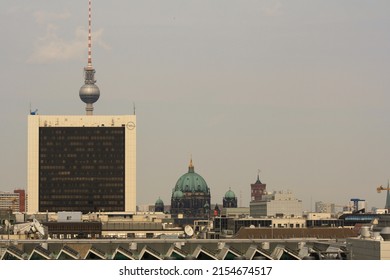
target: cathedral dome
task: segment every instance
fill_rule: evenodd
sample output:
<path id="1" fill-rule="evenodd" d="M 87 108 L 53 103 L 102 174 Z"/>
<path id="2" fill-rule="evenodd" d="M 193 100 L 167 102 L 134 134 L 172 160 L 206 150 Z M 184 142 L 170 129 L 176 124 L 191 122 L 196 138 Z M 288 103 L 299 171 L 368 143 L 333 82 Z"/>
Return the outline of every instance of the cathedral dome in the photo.
<path id="1" fill-rule="evenodd" d="M 155 205 L 154 211 L 159 212 L 164 212 L 164 208 L 165 208 L 164 204 L 160 197 L 156 200 Z"/>
<path id="2" fill-rule="evenodd" d="M 162 198 L 158 198 L 155 203 L 156 206 L 158 206 L 162 205 L 163 207 L 164 204 L 162 200 L 160 199 Z"/>
<path id="3" fill-rule="evenodd" d="M 205 180 L 204 181 L 203 177 L 198 174 L 194 172 L 194 167 L 192 164 L 192 160 L 191 160 L 188 173 L 185 174 L 180 177 L 176 183 L 174 190 L 173 195 L 178 191 L 184 192 L 201 193 L 207 194 L 211 192 L 210 191 Z"/>
<path id="4" fill-rule="evenodd" d="M 171 204 L 171 212 L 172 217 L 179 217 L 179 214 L 188 219 L 203 219 L 209 217 L 210 203 L 211 196 L 210 194 L 210 190 L 202 176 L 194 172 L 194 167 L 191 159 L 188 172 L 181 176 L 177 181 L 172 191 Z"/>
<path id="5" fill-rule="evenodd" d="M 229 189 L 225 194 L 225 198 L 228 199 L 232 199 L 236 198 L 235 193 Z"/>

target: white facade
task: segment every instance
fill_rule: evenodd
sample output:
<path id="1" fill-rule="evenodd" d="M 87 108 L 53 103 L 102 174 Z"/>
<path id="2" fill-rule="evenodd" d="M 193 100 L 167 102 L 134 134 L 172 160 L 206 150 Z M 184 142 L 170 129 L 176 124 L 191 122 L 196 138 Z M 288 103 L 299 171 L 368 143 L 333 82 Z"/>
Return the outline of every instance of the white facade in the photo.
<path id="1" fill-rule="evenodd" d="M 57 221 L 60 222 L 81 222 L 82 220 L 82 213 L 80 212 L 67 212 L 63 211 L 57 213 Z"/>
<path id="2" fill-rule="evenodd" d="M 125 127 L 125 204 L 125 211 L 136 212 L 136 115 L 102 116 L 97 115 L 85 116 L 87 115 L 59 116 L 29 115 L 28 118 L 28 170 L 27 179 L 28 207 L 27 211 L 30 213 L 35 213 L 39 211 L 39 128 L 44 127 Z"/>
<path id="3" fill-rule="evenodd" d="M 320 201 L 316 202 L 315 203 L 315 211 L 318 213 L 335 213 L 335 204 L 333 203 L 327 203 Z"/>
<path id="4" fill-rule="evenodd" d="M 249 207 L 238 207 L 236 208 L 223 208 L 221 212 L 221 216 L 229 217 L 233 217 L 237 218 L 245 216 L 243 217 L 245 217 L 250 215 L 250 211 Z"/>
<path id="5" fill-rule="evenodd" d="M 388 214 L 388 209 L 380 208 L 378 208 L 374 210 L 374 213 L 377 214 Z"/>
<path id="6" fill-rule="evenodd" d="M 297 199 L 293 196 L 292 192 L 287 191 L 287 192 L 280 191 L 279 192 L 275 192 L 263 196 L 263 200 L 258 202 L 250 202 L 250 215 L 253 217 L 265 217 L 288 216 L 292 216 L 297 217 L 302 216 L 302 201 Z"/>
<path id="7" fill-rule="evenodd" d="M 289 217 L 291 218 L 273 218 L 272 221 L 272 227 L 275 228 L 305 228 L 306 226 L 306 219 L 305 219 L 301 217 L 293 218 Z"/>
<path id="8" fill-rule="evenodd" d="M 331 218 L 331 213 L 313 212 L 315 213 L 311 212 L 307 214 L 307 219 L 310 220 L 316 220 L 327 219 L 331 219 L 332 217 Z"/>

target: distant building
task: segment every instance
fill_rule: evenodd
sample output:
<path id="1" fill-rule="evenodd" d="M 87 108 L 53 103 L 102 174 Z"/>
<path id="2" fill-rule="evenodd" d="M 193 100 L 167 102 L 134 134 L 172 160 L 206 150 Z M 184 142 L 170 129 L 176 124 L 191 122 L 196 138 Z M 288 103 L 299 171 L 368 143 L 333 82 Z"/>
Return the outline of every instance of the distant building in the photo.
<path id="1" fill-rule="evenodd" d="M 296 217 L 298 216 L 302 216 L 302 201 L 297 199 L 293 196 L 292 192 L 284 192 L 280 191 L 278 192 L 274 192 L 271 194 L 263 195 L 263 196 L 261 201 L 254 201 L 250 202 L 250 215 L 253 217 L 267 217 L 269 216 L 273 217 L 282 216 L 292 216 Z"/>
<path id="2" fill-rule="evenodd" d="M 0 209 L 5 209 L 9 210 L 10 209 L 14 212 L 25 212 L 26 208 L 26 197 L 25 190 L 19 189 L 17 189 L 12 192 L 14 193 L 8 192 L 0 192 Z"/>
<path id="3" fill-rule="evenodd" d="M 157 212 L 164 212 L 165 208 L 164 210 L 164 202 L 160 199 L 162 198 L 158 198 L 156 202 L 155 203 L 154 211 Z"/>
<path id="4" fill-rule="evenodd" d="M 102 234 L 102 223 L 97 221 L 79 222 L 68 221 L 64 222 L 44 222 L 43 224 L 48 230 L 48 237 L 55 239 L 68 239 L 79 238 L 77 239 L 86 238 L 100 238 Z"/>
<path id="5" fill-rule="evenodd" d="M 140 204 L 142 205 L 137 205 L 136 209 L 137 211 L 135 212 L 154 212 L 155 205 L 151 204 Z"/>
<path id="6" fill-rule="evenodd" d="M 248 217 L 244 218 L 222 217 L 217 217 L 214 223 L 216 233 L 217 232 L 222 232 L 225 230 L 229 230 L 234 234 L 238 232 L 242 227 L 259 228 L 265 228 L 269 229 L 274 228 L 306 228 L 306 219 L 299 217 L 278 218 L 272 217 L 264 217 L 260 218 Z"/>
<path id="7" fill-rule="evenodd" d="M 257 202 L 262 200 L 262 196 L 266 193 L 266 184 L 264 184 L 260 181 L 259 176 L 259 174 L 258 173 L 257 180 L 254 184 L 251 184 L 251 201 Z"/>
<path id="8" fill-rule="evenodd" d="M 208 218 L 210 214 L 210 201 L 211 197 L 210 194 L 210 190 L 205 180 L 199 174 L 195 173 L 193 164 L 191 159 L 189 166 L 188 172 L 181 176 L 177 181 L 175 186 L 172 191 L 171 202 L 171 213 L 173 217 L 177 217 L 182 216 L 183 218 L 198 219 Z"/>
<path id="9" fill-rule="evenodd" d="M 234 192 L 229 189 L 225 194 L 225 196 L 223 198 L 223 208 L 237 208 L 237 198 Z"/>
<path id="10" fill-rule="evenodd" d="M 13 191 L 15 192 L 14 193 L 20 194 L 19 195 L 19 212 L 25 212 L 26 210 L 26 194 L 25 190 L 21 189 L 17 189 Z"/>
<path id="11" fill-rule="evenodd" d="M 250 215 L 250 208 L 248 207 L 238 207 L 234 208 L 223 208 L 221 212 L 221 216 L 224 217 L 240 218 L 249 217 Z"/>
<path id="12" fill-rule="evenodd" d="M 20 197 L 19 193 L 4 192 L 0 192 L 0 209 L 7 210 L 12 210 L 12 212 L 20 212 Z"/>
<path id="13" fill-rule="evenodd" d="M 327 213 L 321 212 L 323 213 L 313 212 L 308 212 L 306 216 L 306 226 L 309 227 L 343 227 L 344 225 L 344 221 L 340 219 L 332 217 L 332 213 Z"/>
<path id="14" fill-rule="evenodd" d="M 334 203 L 327 203 L 320 201 L 316 202 L 315 203 L 315 212 L 320 213 L 335 213 L 336 211 L 335 212 L 336 207 Z"/>

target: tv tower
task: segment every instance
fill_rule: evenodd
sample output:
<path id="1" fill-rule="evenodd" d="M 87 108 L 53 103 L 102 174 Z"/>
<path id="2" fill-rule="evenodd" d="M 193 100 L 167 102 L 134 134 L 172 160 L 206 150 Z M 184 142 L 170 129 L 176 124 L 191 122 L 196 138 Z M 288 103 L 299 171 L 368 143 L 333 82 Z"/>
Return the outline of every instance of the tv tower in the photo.
<path id="1" fill-rule="evenodd" d="M 84 74 L 85 80 L 84 85 L 80 88 L 79 93 L 80 98 L 86 105 L 86 115 L 93 115 L 93 104 L 98 100 L 100 95 L 100 91 L 97 85 L 95 85 L 96 81 L 94 77 L 95 72 L 96 72 L 92 65 L 92 53 L 91 48 L 92 50 L 91 19 L 91 0 L 89 0 L 88 24 L 88 63 L 86 67 L 84 67 Z"/>
<path id="2" fill-rule="evenodd" d="M 135 115 L 126 114 L 122 115 L 93 115 L 93 105 L 99 98 L 100 92 L 95 79 L 95 70 L 92 64 L 91 0 L 83 0 L 82 2 L 89 5 L 88 28 L 88 58 L 87 63 L 83 69 L 85 80 L 79 91 L 80 98 L 86 105 L 86 115 L 39 115 L 31 109 L 28 118 L 28 158 L 27 162 L 28 178 L 27 182 L 28 198 L 27 209 L 28 213 L 70 211 L 79 211 L 83 213 L 102 212 L 136 212 L 136 134 L 137 128 Z M 60 176 L 52 170 L 53 165 L 61 172 Z M 88 171 L 84 170 L 87 165 Z"/>

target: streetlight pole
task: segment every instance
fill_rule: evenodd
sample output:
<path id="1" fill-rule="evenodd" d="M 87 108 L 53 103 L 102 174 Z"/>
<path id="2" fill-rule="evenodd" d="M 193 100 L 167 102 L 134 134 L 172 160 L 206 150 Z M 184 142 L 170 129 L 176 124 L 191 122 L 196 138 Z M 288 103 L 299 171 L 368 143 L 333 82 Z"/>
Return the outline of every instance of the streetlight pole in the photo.
<path id="1" fill-rule="evenodd" d="M 7 232 L 8 234 L 8 242 L 10 239 L 10 228 L 11 222 L 10 224 L 11 210 L 12 212 L 11 207 L 9 207 L 8 216 Z"/>

